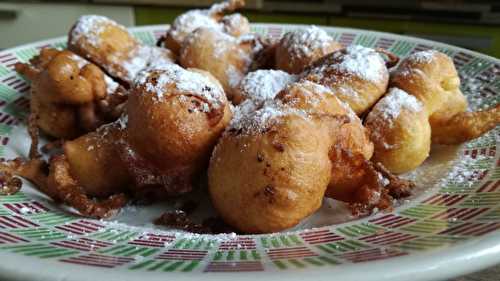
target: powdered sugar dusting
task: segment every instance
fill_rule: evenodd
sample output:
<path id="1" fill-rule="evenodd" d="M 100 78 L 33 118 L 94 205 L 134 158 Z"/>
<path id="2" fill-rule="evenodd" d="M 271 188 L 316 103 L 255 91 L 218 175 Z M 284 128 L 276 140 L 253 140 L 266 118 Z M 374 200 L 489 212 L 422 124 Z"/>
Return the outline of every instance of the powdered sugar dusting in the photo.
<path id="1" fill-rule="evenodd" d="M 132 236 L 128 239 L 131 241 L 137 237 L 146 237 L 149 235 L 171 235 L 174 239 L 178 239 L 170 242 L 165 242 L 164 247 L 168 247 L 173 241 L 184 240 L 195 240 L 198 242 L 203 242 L 213 244 L 233 240 L 238 236 L 233 232 L 229 233 L 211 234 L 201 234 L 183 231 L 176 229 L 164 230 L 159 228 L 151 223 L 151 224 L 139 226 L 135 226 L 117 221 L 113 220 L 101 220 L 98 222 L 106 227 L 102 228 L 99 228 L 95 233 L 107 232 L 119 234 L 125 231 L 138 233 L 136 235 Z M 128 212 L 130 207 L 126 207 Z M 113 243 L 117 243 L 117 241 L 112 241 Z M 142 256 L 138 255 L 137 257 Z"/>
<path id="2" fill-rule="evenodd" d="M 71 44 L 76 44 L 80 38 L 85 37 L 88 43 L 95 47 L 99 47 L 100 33 L 104 30 L 104 26 L 109 25 L 113 25 L 124 29 L 126 28 L 120 25 L 106 17 L 98 15 L 82 15 L 76 22 L 74 27 L 71 32 Z"/>
<path id="3" fill-rule="evenodd" d="M 324 100 L 326 96 L 330 95 L 334 95 L 332 91 L 328 88 L 322 85 L 308 80 L 304 80 L 297 83 L 290 84 L 286 87 L 286 91 L 290 92 L 292 88 L 297 87 L 301 89 L 304 94 L 299 98 L 293 96 L 286 99 L 286 104 L 296 107 L 295 106 L 299 103 L 303 102 L 311 106 L 309 107 L 303 108 L 304 112 L 315 111 L 316 106 L 320 104 Z M 346 104 L 339 100 L 338 101 L 341 106 L 345 108 L 349 112 L 353 113 L 351 108 Z"/>
<path id="4" fill-rule="evenodd" d="M 130 53 L 126 54 L 120 53 L 116 54 L 110 53 L 109 59 L 112 64 L 119 66 L 118 70 L 108 65 L 101 66 L 110 72 L 124 80 L 128 82 L 133 81 L 138 72 L 147 67 L 155 63 L 162 63 L 172 62 L 169 50 L 152 46 L 144 45 L 136 42 L 135 47 L 130 50 Z M 122 29 L 126 32 L 128 32 L 124 27 L 105 17 L 96 15 L 85 15 L 78 19 L 71 33 L 71 40 L 70 44 L 76 44 L 80 38 L 83 38 L 93 46 L 100 49 L 100 34 L 104 29 L 105 26 L 114 26 Z"/>
<path id="5" fill-rule="evenodd" d="M 280 117 L 293 114 L 294 115 L 301 116 L 305 118 L 308 116 L 306 112 L 283 104 L 280 100 L 267 100 L 262 104 L 258 105 L 248 99 L 238 106 L 235 107 L 233 111 L 233 118 L 227 128 L 227 131 L 232 132 L 237 132 L 242 135 L 249 135 L 261 133 L 267 129 L 272 124 L 280 122 Z"/>
<path id="6" fill-rule="evenodd" d="M 351 87 L 341 86 L 336 89 L 338 97 L 343 98 L 348 98 L 354 101 L 359 102 L 363 102 L 362 99 L 357 91 Z"/>
<path id="7" fill-rule="evenodd" d="M 168 33 L 172 38 L 179 43 L 182 43 L 185 37 L 197 29 L 202 27 L 215 29 L 221 31 L 231 33 L 236 29 L 240 31 L 247 31 L 239 28 L 245 25 L 248 25 L 246 18 L 240 14 L 237 13 L 221 17 L 224 13 L 232 11 L 235 7 L 231 1 L 225 1 L 223 2 L 214 4 L 208 9 L 196 9 L 190 10 L 179 16 L 174 20 Z"/>
<path id="8" fill-rule="evenodd" d="M 242 25 L 246 25 L 249 23 L 248 22 L 244 16 L 239 13 L 235 13 L 233 14 L 224 16 L 222 19 L 223 27 L 224 31 L 230 34 L 232 34 L 234 30 L 231 29 L 237 29 L 241 28 Z"/>
<path id="9" fill-rule="evenodd" d="M 369 81 L 376 82 L 382 80 L 382 75 L 386 70 L 385 63 L 383 59 L 375 50 L 358 45 L 347 47 L 346 52 L 343 56 L 342 62 L 336 66 L 340 70 L 355 74 Z M 342 53 L 338 53 L 339 55 Z"/>
<path id="10" fill-rule="evenodd" d="M 227 67 L 227 68 L 225 71 L 228 78 L 228 81 L 229 87 L 234 88 L 236 88 L 239 84 L 240 82 L 243 78 L 244 74 L 233 65 L 231 64 L 230 63 Z"/>
<path id="11" fill-rule="evenodd" d="M 191 10 L 177 17 L 172 24 L 173 28 L 169 30 L 170 35 L 177 41 L 181 43 L 185 35 L 192 33 L 196 29 L 200 27 L 204 27 L 213 28 L 217 29 L 222 30 L 223 26 L 212 18 L 208 10 L 197 10 Z"/>
<path id="12" fill-rule="evenodd" d="M 322 50 L 322 52 L 326 52 L 326 50 L 331 44 L 335 42 L 332 37 L 327 34 L 324 30 L 319 28 L 315 26 L 311 26 L 306 29 L 300 29 L 289 32 L 284 35 L 281 41 L 282 46 L 287 49 L 289 53 L 300 58 L 303 57 L 307 57 L 311 56 L 314 52 L 318 50 Z"/>
<path id="13" fill-rule="evenodd" d="M 251 134 L 260 132 L 266 128 L 270 123 L 278 117 L 285 115 L 285 109 L 279 104 L 276 101 L 272 100 L 265 102 L 260 108 L 251 101 L 247 100 L 240 105 L 235 107 L 233 114 L 233 118 L 228 126 L 228 130 L 238 131 L 244 134 Z"/>
<path id="14" fill-rule="evenodd" d="M 107 94 L 111 94 L 114 93 L 119 86 L 120 85 L 111 78 L 108 75 L 104 74 L 104 77 L 106 85 L 106 90 Z"/>
<path id="15" fill-rule="evenodd" d="M 399 116 L 402 110 L 404 109 L 416 112 L 423 110 L 423 106 L 421 102 L 416 99 L 415 97 L 410 95 L 406 92 L 398 88 L 391 88 L 386 96 L 379 101 L 368 115 L 366 119 L 366 123 L 379 124 L 385 124 L 391 128 L 394 126 L 394 122 Z M 374 130 L 371 130 L 371 136 L 374 140 L 378 140 L 382 144 L 385 149 L 391 149 L 395 146 L 386 141 L 386 136 L 374 127 Z"/>
<path id="16" fill-rule="evenodd" d="M 245 77 L 241 82 L 240 87 L 240 91 L 244 99 L 249 99 L 262 104 L 265 100 L 273 99 L 277 93 L 284 89 L 289 84 L 296 81 L 298 76 L 292 75 L 280 70 L 257 70 L 246 75 Z"/>
<path id="17" fill-rule="evenodd" d="M 155 65 L 152 67 L 144 70 L 139 73 L 135 81 L 135 86 L 144 86 L 147 91 L 156 95 L 157 101 L 162 101 L 165 95 L 172 94 L 168 90 L 173 84 L 178 91 L 200 96 L 206 101 L 217 107 L 223 99 L 225 95 L 223 89 L 219 84 L 215 83 L 207 76 L 197 72 L 187 70 L 175 64 L 168 63 L 168 64 Z"/>
<path id="18" fill-rule="evenodd" d="M 438 51 L 432 50 L 426 50 L 422 51 L 419 51 L 412 54 L 404 60 L 412 64 L 426 64 L 431 62 L 434 58 Z M 395 75 L 405 77 L 412 75 L 412 73 L 418 73 L 423 71 L 417 68 L 412 68 L 411 65 L 405 64 L 400 64 L 399 66 L 391 71 L 391 75 Z"/>
<path id="19" fill-rule="evenodd" d="M 167 53 L 168 51 L 164 49 L 152 46 L 144 45 L 140 45 L 136 48 L 135 48 L 131 54 L 128 55 L 129 59 L 121 62 L 117 61 L 117 63 L 120 63 L 123 67 L 126 72 L 122 75 L 129 81 L 133 81 L 137 75 L 139 71 L 156 64 L 160 65 L 165 64 L 172 63 L 172 60 L 168 57 Z"/>
<path id="20" fill-rule="evenodd" d="M 391 88 L 386 96 L 377 103 L 372 111 L 369 116 L 369 119 L 374 118 L 382 118 L 385 120 L 392 120 L 397 119 L 403 109 L 409 110 L 415 112 L 419 112 L 423 110 L 423 106 L 421 102 L 417 100 L 414 96 L 410 95 L 406 92 L 398 88 Z"/>
<path id="21" fill-rule="evenodd" d="M 76 62 L 79 69 L 80 69 L 87 65 L 89 62 L 83 58 L 75 54 L 72 54 L 71 57 L 72 60 Z"/>
<path id="22" fill-rule="evenodd" d="M 407 59 L 408 60 L 412 62 L 419 63 L 429 63 L 434 57 L 437 52 L 438 51 L 432 50 L 424 50 L 426 51 L 422 51 L 416 52 L 410 55 Z"/>
<path id="23" fill-rule="evenodd" d="M 384 75 L 387 71 L 384 60 L 374 49 L 369 48 L 358 45 L 352 45 L 345 49 L 345 51 L 339 51 L 334 53 L 321 65 L 309 71 L 310 74 L 322 75 L 326 72 L 343 73 L 360 77 L 362 79 L 376 83 L 384 79 Z"/>
<path id="24" fill-rule="evenodd" d="M 127 113 L 123 113 L 120 117 L 115 123 L 117 124 L 118 128 L 122 130 L 126 129 L 126 128 L 128 124 L 128 115 Z"/>

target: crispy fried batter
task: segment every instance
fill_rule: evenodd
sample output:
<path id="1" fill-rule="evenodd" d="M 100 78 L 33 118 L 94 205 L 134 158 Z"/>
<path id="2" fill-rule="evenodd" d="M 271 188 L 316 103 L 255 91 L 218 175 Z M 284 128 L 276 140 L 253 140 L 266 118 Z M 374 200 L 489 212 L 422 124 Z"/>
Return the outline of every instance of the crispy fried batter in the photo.
<path id="1" fill-rule="evenodd" d="M 365 125 L 370 133 L 370 138 L 374 144 L 374 154 L 372 160 L 375 162 L 380 162 L 393 173 L 403 173 L 414 169 L 421 165 L 424 160 L 428 157 L 431 147 L 431 127 L 428 121 L 428 115 L 425 108 L 422 103 L 413 96 L 397 88 L 391 88 L 383 98 L 379 100 L 365 119 Z"/>
<path id="2" fill-rule="evenodd" d="M 64 142 L 64 140 L 60 139 L 52 141 L 51 141 L 43 145 L 40 149 L 42 153 L 48 154 L 52 151 L 59 149 L 63 146 Z"/>
<path id="3" fill-rule="evenodd" d="M 374 167 L 377 171 L 381 173 L 383 177 L 384 177 L 390 182 L 384 187 L 389 191 L 389 195 L 396 199 L 403 198 L 410 196 L 413 188 L 415 188 L 415 183 L 411 181 L 403 179 L 394 175 L 388 170 L 380 163 L 376 163 Z"/>
<path id="4" fill-rule="evenodd" d="M 13 160 L 7 162 L 1 163 L 0 168 L 0 185 L 1 183 L 0 191 L 0 195 L 11 195 L 17 193 L 21 189 L 22 185 L 22 181 L 18 178 L 13 175 L 19 164 L 19 160 Z"/>
<path id="5" fill-rule="evenodd" d="M 333 197 L 350 203 L 353 214 L 358 215 L 369 213 L 375 208 L 379 210 L 390 210 L 393 206 L 393 199 L 397 199 L 407 197 L 411 195 L 411 190 L 415 187 L 414 183 L 400 178 L 392 174 L 379 163 L 375 164 L 370 161 L 365 159 L 361 154 L 354 154 L 344 149 L 334 148 L 330 154 L 334 166 L 336 162 L 350 163 L 342 165 L 343 170 L 331 170 L 339 172 L 337 174 L 333 174 L 332 177 L 340 176 L 346 179 L 352 187 L 351 192 L 340 195 L 334 193 Z M 347 180 L 344 175 L 349 175 Z"/>
<path id="6" fill-rule="evenodd" d="M 34 158 L 30 160 L 26 161 L 21 158 L 14 158 L 16 159 L 0 162 L 0 171 L 3 175 L 5 181 L 8 182 L 12 180 L 16 176 L 22 177 L 27 179 L 33 182 L 37 188 L 38 188 L 49 196 L 53 198 L 52 193 L 48 192 L 46 184 L 47 172 L 47 163 L 39 158 Z M 19 185 L 19 189 L 15 190 L 16 193 L 21 187 Z"/>
<path id="7" fill-rule="evenodd" d="M 386 64 L 387 68 L 391 68 L 395 66 L 399 63 L 400 58 L 398 56 L 391 52 L 385 49 L 380 48 L 376 48 L 375 50 L 380 53 L 386 56 L 387 57 Z"/>
<path id="8" fill-rule="evenodd" d="M 500 122 L 500 103 L 497 106 L 487 110 L 475 112 L 462 112 L 457 114 L 446 120 L 438 120 L 433 122 L 433 119 L 430 120 L 432 128 L 440 128 L 432 131 L 432 142 L 440 144 L 459 144 L 479 137 L 488 131 L 496 127 Z"/>
<path id="9" fill-rule="evenodd" d="M 8 195 L 16 193 L 21 188 L 22 182 L 14 176 L 22 177 L 33 182 L 35 186 L 42 192 L 52 198 L 56 203 L 63 202 L 79 211 L 81 215 L 89 217 L 99 218 L 103 218 L 111 216 L 124 206 L 127 200 L 124 194 L 119 194 L 113 195 L 104 200 L 95 201 L 87 197 L 82 189 L 70 174 L 69 169 L 69 164 L 63 154 L 55 157 L 51 160 L 50 170 L 48 170 L 46 162 L 39 158 L 35 158 L 27 161 L 17 158 L 13 160 L 2 162 L 0 165 L 0 172 L 2 183 L 2 195 Z"/>
<path id="10" fill-rule="evenodd" d="M 123 88 L 119 87 L 108 93 L 108 88 L 109 78 L 96 66 L 88 62 L 67 50 L 61 51 L 49 48 L 43 48 L 39 55 L 30 60 L 29 64 L 16 63 L 16 70 L 31 81 L 31 96 L 30 105 L 33 116 L 28 120 L 37 124 L 40 129 L 49 135 L 57 138 L 72 139 L 86 132 L 92 131 L 103 124 L 115 120 L 123 109 L 123 104 L 126 99 Z M 32 124 L 30 126 L 30 133 L 34 133 Z M 37 137 L 33 136 L 32 140 L 36 141 Z"/>
<path id="11" fill-rule="evenodd" d="M 88 197 L 75 179 L 71 176 L 69 163 L 64 155 L 60 155 L 54 157 L 51 161 L 50 172 L 47 181 L 47 187 L 51 193 L 58 197 L 61 201 L 78 210 L 80 214 L 87 217 L 100 218 L 104 218 L 112 216 L 117 213 L 118 210 L 126 204 L 127 200 L 126 196 L 122 192 L 111 196 L 104 200 L 93 200 Z"/>
<path id="12" fill-rule="evenodd" d="M 36 110 L 32 110 L 28 118 L 27 127 L 28 125 L 28 131 L 31 141 L 29 153 L 29 158 L 31 159 L 38 158 L 41 156 L 38 150 L 39 138 L 39 129 L 36 123 L 37 121 L 38 116 L 37 115 Z"/>

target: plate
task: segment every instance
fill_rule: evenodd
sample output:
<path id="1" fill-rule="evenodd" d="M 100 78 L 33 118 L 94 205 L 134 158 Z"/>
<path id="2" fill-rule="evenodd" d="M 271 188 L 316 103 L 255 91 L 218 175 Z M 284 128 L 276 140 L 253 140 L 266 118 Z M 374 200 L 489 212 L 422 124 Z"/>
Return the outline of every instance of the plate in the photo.
<path id="1" fill-rule="evenodd" d="M 395 210 L 389 213 L 377 213 L 365 218 L 349 221 L 339 220 L 337 214 L 342 212 L 339 202 L 325 201 L 321 211 L 294 229 L 280 233 L 261 235 L 199 235 L 154 228 L 149 222 L 151 218 L 165 206 L 129 207 L 114 220 L 93 220 L 76 216 L 56 205 L 25 183 L 22 192 L 12 196 L 0 196 L 0 275 L 2 279 L 37 280 L 183 280 L 253 280 L 257 278 L 299 280 L 307 279 L 322 280 L 425 280 L 444 279 L 474 271 L 500 262 L 500 164 L 498 149 L 500 127 L 478 139 L 460 146 L 433 148 L 432 157 L 416 171 L 407 175 L 416 180 L 419 188 L 411 200 L 400 202 Z M 343 28 L 323 27 L 330 35 L 345 45 L 354 44 L 387 49 L 403 58 L 418 50 L 436 49 L 452 56 L 462 79 L 462 89 L 469 101 L 472 109 L 484 108 L 500 102 L 500 60 L 491 57 L 437 42 L 385 33 Z M 62 37 L 26 45 L 0 52 L 0 152 L 3 159 L 27 154 L 29 143 L 22 120 L 27 115 L 29 104 L 29 84 L 12 70 L 17 61 L 26 62 L 44 46 L 65 47 L 66 38 Z M 167 25 L 130 28 L 131 32 L 144 43 L 153 44 L 167 29 Z M 301 27 L 297 25 L 254 24 L 253 31 L 277 37 L 283 33 Z"/>

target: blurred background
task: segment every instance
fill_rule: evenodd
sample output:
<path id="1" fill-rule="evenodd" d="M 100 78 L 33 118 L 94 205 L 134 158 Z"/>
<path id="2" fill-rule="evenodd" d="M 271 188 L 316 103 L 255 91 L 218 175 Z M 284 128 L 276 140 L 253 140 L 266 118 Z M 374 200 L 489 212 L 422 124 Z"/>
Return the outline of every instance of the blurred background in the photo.
<path id="1" fill-rule="evenodd" d="M 444 42 L 489 54 L 500 58 L 500 1 L 450 0 L 404 0 L 306 0 L 298 1 L 276 0 L 247 0 L 246 8 L 242 12 L 253 22 L 284 23 L 294 23 L 350 27 L 390 32 L 421 37 Z M 191 8 L 208 6 L 215 1 L 203 0 L 124 0 L 38 1 L 10 1 L 0 0 L 0 49 L 6 48 L 36 40 L 65 35 L 78 16 L 84 14 L 100 14 L 110 17 L 127 26 L 170 23 L 179 13 Z"/>

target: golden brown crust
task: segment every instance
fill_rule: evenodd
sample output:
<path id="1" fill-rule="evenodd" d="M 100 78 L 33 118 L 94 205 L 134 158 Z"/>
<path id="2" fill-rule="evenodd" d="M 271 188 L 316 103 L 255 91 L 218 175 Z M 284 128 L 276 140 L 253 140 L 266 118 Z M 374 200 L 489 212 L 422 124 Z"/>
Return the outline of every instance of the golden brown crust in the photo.
<path id="1" fill-rule="evenodd" d="M 286 104 L 292 104 L 296 108 L 306 110 L 314 108 L 315 112 L 332 115 L 345 116 L 349 118 L 349 122 L 341 125 L 332 137 L 332 141 L 337 149 L 343 149 L 357 155 L 361 155 L 368 161 L 372 156 L 374 148 L 367 131 L 363 126 L 361 121 L 348 106 L 335 97 L 331 91 L 314 83 L 305 81 L 298 83 L 294 83 L 281 92 L 277 97 Z M 351 169 L 349 162 L 343 161 L 335 158 L 335 155 L 330 152 L 330 158 L 332 163 L 332 167 L 331 171 L 332 175 L 326 192 L 326 196 L 335 198 L 341 200 L 346 200 L 344 194 L 349 194 L 359 186 L 352 183 L 350 174 L 345 172 Z"/>
<path id="2" fill-rule="evenodd" d="M 348 104 L 354 111 L 357 115 L 361 115 L 371 108 L 379 99 L 386 92 L 389 80 L 389 75 L 388 70 L 383 59 L 375 50 L 359 46 L 355 46 L 333 52 L 319 59 L 307 68 L 302 75 L 304 79 L 320 84 L 328 88 L 342 101 Z"/>
<path id="3" fill-rule="evenodd" d="M 183 90 L 180 84 L 173 82 L 176 78 L 172 72 L 160 70 L 154 70 L 146 76 L 146 80 L 136 85 L 131 94 L 127 107 L 128 114 L 127 135 L 127 141 L 134 155 L 127 153 L 123 156 L 137 163 L 136 168 L 132 167 L 132 172 L 136 174 L 136 183 L 140 184 L 147 170 L 153 170 L 156 177 L 157 184 L 162 185 L 169 193 L 184 192 L 189 191 L 192 187 L 193 177 L 199 173 L 207 165 L 210 153 L 218 138 L 231 118 L 231 110 L 219 83 L 206 72 L 187 70 L 176 67 L 176 71 L 180 71 L 187 76 L 197 72 L 198 78 L 203 76 L 206 80 L 198 85 L 205 91 L 220 91 L 220 95 L 214 100 L 208 100 L 204 98 L 202 93 L 191 90 Z M 156 92 L 148 91 L 148 84 L 162 80 L 162 74 L 165 80 L 172 79 Z M 151 182 L 143 182 L 142 185 L 151 185 Z"/>
<path id="4" fill-rule="evenodd" d="M 52 193 L 58 197 L 63 202 L 73 207 L 80 212 L 83 216 L 97 218 L 105 218 L 113 215 L 122 207 L 126 204 L 127 200 L 124 194 L 115 194 L 102 201 L 95 201 L 88 197 L 85 192 L 76 180 L 72 176 L 70 172 L 71 168 L 69 163 L 64 155 L 58 155 L 51 160 L 50 171 L 47 180 L 47 187 L 52 190 Z"/>
<path id="5" fill-rule="evenodd" d="M 328 150 L 330 146 L 330 140 L 329 130 L 323 127 L 320 120 L 308 120 L 301 117 L 290 115 L 283 118 L 266 132 L 261 134 L 234 137 L 230 134 L 225 134 L 219 142 L 212 156 L 209 169 L 209 189 L 214 206 L 225 221 L 241 231 L 249 233 L 263 233 L 279 231 L 294 226 L 301 220 L 315 211 L 320 207 L 325 190 L 330 178 L 330 161 L 328 157 Z M 231 176 L 227 176 L 230 170 Z"/>
<path id="6" fill-rule="evenodd" d="M 479 112 L 467 112 L 467 100 L 460 90 L 460 79 L 452 59 L 445 54 L 435 51 L 423 51 L 412 55 L 403 61 L 391 77 L 391 84 L 403 89 L 421 101 L 425 106 L 432 132 L 432 142 L 444 144 L 458 144 L 478 137 L 490 130 L 500 123 L 498 105 L 493 108 Z"/>
<path id="7" fill-rule="evenodd" d="M 103 69 L 112 77 L 120 81 L 126 86 L 130 86 L 138 72 L 152 64 L 160 62 L 166 63 L 175 61 L 175 56 L 168 49 L 160 48 L 144 45 L 137 40 L 122 26 L 108 18 L 100 16 L 82 16 L 72 27 L 69 32 L 68 41 L 68 49 L 85 58 L 91 61 Z"/>
<path id="8" fill-rule="evenodd" d="M 416 106 L 407 106 L 400 100 L 394 98 L 394 94 L 391 92 L 377 103 L 367 117 L 365 123 L 366 126 L 370 132 L 370 137 L 375 146 L 374 153 L 372 161 L 376 163 L 380 162 L 390 171 L 398 174 L 413 170 L 422 164 L 429 154 L 431 146 L 431 128 L 429 124 L 427 114 L 423 106 L 416 99 L 412 99 L 408 94 L 401 92 L 401 95 L 418 105 Z M 400 107 L 396 109 L 391 107 Z"/>
<path id="9" fill-rule="evenodd" d="M 97 67 L 71 52 L 66 50 L 61 51 L 49 48 L 45 48 L 27 64 L 16 64 L 16 70 L 31 80 L 31 98 L 30 102 L 31 110 L 35 115 L 37 125 L 47 134 L 57 138 L 72 139 L 86 132 L 94 130 L 102 124 L 114 120 L 116 116 L 104 111 L 114 109 L 119 105 L 109 103 L 114 95 L 123 90 L 119 87 L 112 93 L 107 93 L 107 84 L 105 74 Z M 103 106 L 102 102 L 108 102 L 109 106 Z"/>
<path id="10" fill-rule="evenodd" d="M 342 125 L 337 133 L 334 137 L 334 143 L 339 146 L 354 153 L 363 155 L 366 159 L 370 159 L 373 153 L 373 145 L 369 139 L 368 132 L 363 126 L 361 121 L 346 104 L 342 102 L 326 88 L 307 81 L 292 84 L 276 96 L 280 100 L 285 104 L 292 104 L 295 108 L 307 110 L 313 108 L 317 112 L 324 114 L 347 116 L 351 121 Z"/>
<path id="11" fill-rule="evenodd" d="M 190 10 L 185 13 L 178 16 L 172 23 L 166 34 L 164 43 L 165 47 L 172 51 L 175 55 L 180 55 L 181 48 L 186 38 L 198 28 L 205 27 L 214 28 L 224 32 L 229 35 L 237 37 L 246 34 L 250 32 L 250 26 L 247 18 L 239 14 L 234 14 L 224 15 L 230 13 L 244 6 L 246 1 L 240 0 L 229 0 L 220 3 L 216 3 L 208 9 L 202 10 Z"/>
<path id="12" fill-rule="evenodd" d="M 119 62 L 127 60 L 130 53 L 139 46 L 139 42 L 124 28 L 109 20 L 104 20 L 100 21 L 96 21 L 92 27 L 90 27 L 92 34 L 79 34 L 75 33 L 75 29 L 77 29 L 80 22 L 76 22 L 70 30 L 68 40 L 68 49 L 88 59 L 106 69 L 108 73 L 116 78 L 121 78 L 125 71 Z"/>
<path id="13" fill-rule="evenodd" d="M 18 158 L 13 160 L 0 163 L 0 171 L 3 175 L 8 174 L 22 177 L 33 182 L 37 188 L 51 198 L 57 203 L 64 203 L 74 208 L 83 216 L 97 218 L 105 218 L 114 215 L 120 208 L 124 206 L 127 200 L 124 194 L 114 194 L 103 200 L 94 200 L 87 196 L 86 192 L 73 177 L 70 172 L 71 168 L 65 156 L 66 155 L 56 155 L 50 161 L 50 168 L 44 160 L 38 158 L 25 161 Z"/>
<path id="14" fill-rule="evenodd" d="M 366 162 L 373 150 L 373 145 L 369 140 L 366 132 L 359 119 L 326 88 L 311 82 L 293 83 L 276 96 L 275 100 L 256 106 L 250 100 L 241 105 L 237 116 L 230 128 L 221 138 L 212 155 L 209 168 L 209 189 L 214 206 L 226 222 L 244 232 L 257 233 L 277 231 L 292 227 L 319 208 L 325 193 L 337 199 L 359 204 L 359 209 L 377 207 L 386 208 L 391 206 L 390 196 L 382 198 L 377 196 L 383 188 L 382 177 Z M 332 151 L 346 151 L 355 150 L 356 159 L 360 158 L 363 165 L 348 158 L 340 159 Z M 358 185 L 371 170 L 372 176 L 371 181 Z M 252 105 L 256 107 L 254 112 L 250 109 Z M 229 170 L 232 176 L 226 176 Z M 244 129 L 238 126 L 249 126 Z"/>
<path id="15" fill-rule="evenodd" d="M 206 28 L 199 28 L 187 36 L 180 51 L 179 61 L 182 66 L 188 68 L 196 68 L 208 71 L 221 83 L 229 99 L 231 99 L 239 83 L 250 69 L 254 54 L 253 49 L 258 42 L 246 41 L 241 41 L 236 38 L 223 33 L 214 29 Z"/>
<path id="16" fill-rule="evenodd" d="M 432 138 L 432 143 L 443 144 L 459 144 L 479 137 L 485 133 L 495 128 L 500 122 L 500 104 L 488 110 L 473 112 L 463 112 L 456 114 L 451 118 L 446 120 L 437 120 L 431 117 L 429 121 L 433 129 Z"/>
<path id="17" fill-rule="evenodd" d="M 299 74 L 308 66 L 315 61 L 328 54 L 343 48 L 341 44 L 337 42 L 324 31 L 314 26 L 305 29 L 301 29 L 285 33 L 277 45 L 275 50 L 276 64 L 276 68 L 292 74 Z"/>
<path id="18" fill-rule="evenodd" d="M 437 51 L 423 51 L 415 54 L 403 60 L 396 70 L 391 74 L 391 86 L 399 88 L 414 96 L 424 104 L 429 115 L 434 117 L 440 119 L 439 115 L 450 116 L 466 110 L 467 106 L 467 102 L 460 90 L 460 80 L 452 59 L 445 54 Z"/>
<path id="19" fill-rule="evenodd" d="M 82 133 L 78 125 L 76 113 L 72 108 L 55 104 L 43 102 L 38 96 L 32 87 L 31 93 L 30 106 L 32 109 L 36 108 L 37 114 L 37 123 L 40 129 L 45 133 L 56 138 L 73 139 Z"/>
<path id="20" fill-rule="evenodd" d="M 70 168 L 71 174 L 88 196 L 103 198 L 127 189 L 132 181 L 125 165 L 120 158 L 118 149 L 121 144 L 124 132 L 115 127 L 117 125 L 109 125 L 99 129 L 95 132 L 88 133 L 74 140 L 65 142 L 63 146 L 63 150 Z"/>
<path id="21" fill-rule="evenodd" d="M 380 162 L 389 170 L 394 173 L 402 173 L 415 169 L 428 157 L 431 143 L 450 144 L 458 144 L 476 138 L 495 127 L 500 121 L 499 107 L 479 112 L 465 112 L 467 108 L 467 100 L 460 90 L 460 80 L 452 59 L 446 55 L 437 51 L 430 50 L 415 53 L 403 60 L 397 69 L 391 74 L 391 85 L 399 88 L 392 88 L 390 93 L 378 102 L 367 116 L 366 125 L 370 129 L 372 141 L 375 145 L 374 161 Z M 399 96 L 399 101 L 393 98 Z M 393 95 L 395 91 L 400 95 Z M 402 100 L 406 101 L 405 105 Z"/>

